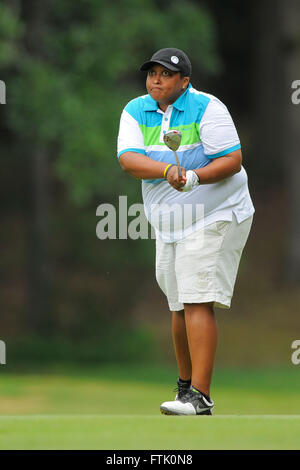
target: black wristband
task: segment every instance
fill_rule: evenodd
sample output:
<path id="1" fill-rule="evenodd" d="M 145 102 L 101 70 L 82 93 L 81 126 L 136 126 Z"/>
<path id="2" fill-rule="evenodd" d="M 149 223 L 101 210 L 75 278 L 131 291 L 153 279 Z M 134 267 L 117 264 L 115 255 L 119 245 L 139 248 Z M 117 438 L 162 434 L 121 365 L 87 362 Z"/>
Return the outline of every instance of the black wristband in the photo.
<path id="1" fill-rule="evenodd" d="M 167 175 L 171 167 L 176 166 L 174 165 L 176 164 L 171 164 L 171 166 L 170 165 L 165 174 L 165 178 L 167 178 Z"/>

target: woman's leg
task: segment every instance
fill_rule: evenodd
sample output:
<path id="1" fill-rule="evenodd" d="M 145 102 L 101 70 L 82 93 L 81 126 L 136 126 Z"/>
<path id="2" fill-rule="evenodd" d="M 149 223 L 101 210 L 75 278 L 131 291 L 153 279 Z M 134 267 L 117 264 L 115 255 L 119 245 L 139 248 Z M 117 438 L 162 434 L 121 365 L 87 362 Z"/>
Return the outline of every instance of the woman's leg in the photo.
<path id="1" fill-rule="evenodd" d="M 195 388 L 209 396 L 210 394 L 210 386 L 213 372 L 215 356 L 216 352 L 218 335 L 217 324 L 213 309 L 213 302 L 207 303 L 184 304 L 185 312 L 185 323 L 192 366 L 192 384 Z"/>
<path id="2" fill-rule="evenodd" d="M 184 380 L 190 380 L 192 375 L 192 367 L 189 349 L 189 347 L 186 329 L 184 309 L 180 311 L 172 311 L 172 331 L 173 341 L 179 374 L 179 377 Z"/>

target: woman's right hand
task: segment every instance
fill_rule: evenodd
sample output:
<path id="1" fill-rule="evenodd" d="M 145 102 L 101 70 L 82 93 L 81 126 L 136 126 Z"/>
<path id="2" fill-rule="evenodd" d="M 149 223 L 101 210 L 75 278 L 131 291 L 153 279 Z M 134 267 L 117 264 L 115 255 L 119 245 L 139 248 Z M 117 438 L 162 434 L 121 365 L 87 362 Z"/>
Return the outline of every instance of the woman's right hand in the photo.
<path id="1" fill-rule="evenodd" d="M 182 191 L 182 187 L 185 185 L 186 181 L 186 172 L 185 168 L 181 167 L 180 166 L 182 175 L 181 178 L 179 175 L 178 168 L 175 164 L 173 167 L 171 167 L 167 174 L 167 180 L 171 186 L 175 189 L 179 191 Z"/>

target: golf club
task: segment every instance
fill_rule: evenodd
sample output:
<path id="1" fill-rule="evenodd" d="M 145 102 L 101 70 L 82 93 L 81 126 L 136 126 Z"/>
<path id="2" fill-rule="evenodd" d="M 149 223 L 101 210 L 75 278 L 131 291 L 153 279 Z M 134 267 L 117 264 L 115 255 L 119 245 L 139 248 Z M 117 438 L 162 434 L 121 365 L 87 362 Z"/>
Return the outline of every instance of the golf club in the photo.
<path id="1" fill-rule="evenodd" d="M 174 130 L 170 130 L 165 133 L 163 138 L 164 142 L 167 146 L 169 148 L 175 153 L 179 177 L 181 178 L 182 174 L 181 172 L 179 160 L 176 151 L 179 148 L 181 140 L 182 135 L 180 131 Z"/>

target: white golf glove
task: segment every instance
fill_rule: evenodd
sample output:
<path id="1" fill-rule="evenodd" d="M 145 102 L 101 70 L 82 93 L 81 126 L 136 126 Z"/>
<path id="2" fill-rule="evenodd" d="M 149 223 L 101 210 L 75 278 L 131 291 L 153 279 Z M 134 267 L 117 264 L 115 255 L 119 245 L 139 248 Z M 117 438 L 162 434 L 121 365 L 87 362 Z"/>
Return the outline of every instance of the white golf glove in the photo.
<path id="1" fill-rule="evenodd" d="M 186 176 L 187 180 L 184 186 L 182 186 L 182 191 L 185 192 L 192 190 L 194 187 L 199 185 L 200 184 L 199 181 L 197 174 L 193 171 L 192 170 L 188 170 L 186 173 Z"/>

